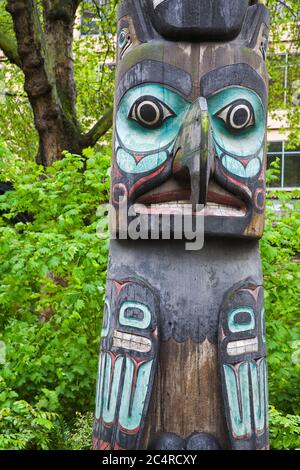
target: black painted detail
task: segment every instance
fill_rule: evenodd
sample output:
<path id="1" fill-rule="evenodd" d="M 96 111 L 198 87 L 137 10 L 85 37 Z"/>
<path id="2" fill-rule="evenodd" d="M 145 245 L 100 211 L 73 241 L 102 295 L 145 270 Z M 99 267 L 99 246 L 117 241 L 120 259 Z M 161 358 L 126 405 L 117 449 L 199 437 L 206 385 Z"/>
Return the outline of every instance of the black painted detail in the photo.
<path id="1" fill-rule="evenodd" d="M 103 450 L 107 449 L 114 450 L 134 450 L 139 449 L 142 435 L 151 397 L 158 356 L 158 346 L 159 336 L 158 332 L 159 298 L 157 292 L 147 283 L 137 278 L 118 278 L 118 280 L 111 279 L 107 280 L 103 327 L 101 335 L 101 340 L 97 389 L 96 412 L 93 435 L 94 439 L 93 448 Z M 132 429 L 130 422 L 131 410 L 134 405 L 139 408 L 140 418 L 136 421 L 137 426 Z M 136 384 L 139 379 L 141 384 L 146 380 L 143 397 L 137 395 Z M 118 399 L 114 406 L 113 411 L 107 412 L 108 403 L 117 395 Z M 128 416 L 124 416 L 127 400 L 130 400 Z M 139 373 L 140 367 L 146 366 L 144 372 Z M 121 411 L 123 405 L 123 420 Z"/>
<path id="2" fill-rule="evenodd" d="M 186 439 L 186 450 L 206 450 L 204 451 L 213 450 L 221 450 L 220 444 L 219 443 L 216 438 L 212 435 L 204 432 L 198 433 L 195 432 L 190 436 Z"/>
<path id="3" fill-rule="evenodd" d="M 212 2 L 211 0 L 165 0 L 155 5 L 153 0 L 147 0 L 152 19 L 152 22 L 157 31 L 164 37 L 168 39 L 181 40 L 227 40 L 232 39 L 238 35 L 241 30 L 243 23 L 249 4 L 249 0 L 216 0 Z"/>
<path id="4" fill-rule="evenodd" d="M 232 450 L 259 450 L 268 448 L 268 426 L 267 371 L 265 361 L 266 351 L 265 328 L 263 302 L 263 287 L 254 283 L 253 279 L 249 278 L 236 284 L 225 293 L 220 313 L 219 332 L 219 362 L 224 408 L 230 442 Z"/>
<path id="5" fill-rule="evenodd" d="M 185 450 L 185 440 L 180 437 L 174 433 L 162 433 L 158 435 L 154 438 L 154 439 L 150 444 L 148 448 L 150 450 Z"/>
<path id="6" fill-rule="evenodd" d="M 166 119 L 170 118 L 175 116 L 175 113 L 167 105 L 163 103 L 158 99 L 152 96 L 145 95 L 141 97 L 134 103 L 129 112 L 128 118 L 136 121 L 142 126 L 148 129 L 155 129 L 160 127 Z"/>
<path id="7" fill-rule="evenodd" d="M 222 450 L 217 440 L 213 435 L 203 432 L 199 433 L 195 432 L 185 439 L 179 436 L 174 433 L 162 433 L 158 434 L 150 444 L 148 448 L 150 450 L 162 450 L 166 451 L 183 450 L 206 450 Z"/>
<path id="8" fill-rule="evenodd" d="M 253 108 L 250 102 L 243 99 L 239 99 L 217 112 L 216 116 L 224 122 L 229 130 L 235 132 L 240 131 L 255 125 L 255 116 Z"/>
<path id="9" fill-rule="evenodd" d="M 189 73 L 178 67 L 156 60 L 149 60 L 145 59 L 137 63 L 133 66 L 120 78 L 118 86 L 115 93 L 116 99 L 116 105 L 118 105 L 119 101 L 127 91 L 135 86 L 145 83 L 163 83 L 174 88 L 176 90 L 186 96 L 190 95 L 192 91 L 192 79 Z"/>
<path id="10" fill-rule="evenodd" d="M 201 78 L 201 95 L 206 98 L 220 90 L 231 86 L 240 86 L 248 88 L 256 92 L 260 96 L 265 108 L 267 105 L 267 93 L 266 86 L 262 78 L 250 65 L 244 63 L 238 64 L 228 65 L 209 72 Z"/>

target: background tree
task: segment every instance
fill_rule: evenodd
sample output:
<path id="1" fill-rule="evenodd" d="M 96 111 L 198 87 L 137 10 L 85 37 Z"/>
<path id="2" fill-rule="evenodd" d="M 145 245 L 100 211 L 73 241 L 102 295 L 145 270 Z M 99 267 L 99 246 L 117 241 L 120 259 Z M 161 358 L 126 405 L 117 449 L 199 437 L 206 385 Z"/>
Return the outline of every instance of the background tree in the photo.
<path id="1" fill-rule="evenodd" d="M 269 102 L 269 112 L 271 117 L 282 123 L 282 133 L 288 132 L 288 138 L 286 142 L 286 148 L 297 148 L 300 144 L 299 126 L 300 118 L 300 29 L 299 25 L 300 17 L 300 7 L 299 0 L 288 0 L 284 1 L 276 0 L 266 0 L 265 2 L 271 12 L 271 19 L 272 23 L 269 48 L 268 53 L 268 67 L 270 75 Z"/>
<path id="2" fill-rule="evenodd" d="M 64 149 L 81 155 L 83 149 L 93 145 L 110 129 L 112 122 L 112 93 L 107 93 L 108 86 L 112 90 L 113 74 L 106 64 L 111 63 L 114 55 L 114 33 L 116 0 L 101 4 L 96 0 L 90 2 L 79 0 L 1 0 L 0 19 L 0 47 L 11 65 L 9 69 L 2 66 L 2 71 L 10 82 L 15 73 L 20 83 L 23 78 L 24 90 L 13 91 L 17 97 L 14 102 L 17 108 L 26 108 L 26 94 L 31 106 L 31 110 L 27 107 L 25 114 L 26 121 L 30 122 L 29 135 L 33 132 L 32 117 L 38 136 L 37 162 L 48 166 L 61 157 Z M 82 90 L 91 94 L 87 107 L 81 95 L 77 100 L 76 78 L 81 79 Z M 79 31 L 84 34 L 89 26 L 99 35 L 90 37 L 85 35 L 74 42 L 74 38 Z M 88 8 L 89 14 L 86 18 L 90 25 L 81 20 L 80 16 Z M 91 98 L 93 98 L 93 110 L 91 111 Z M 96 80 L 97 94 L 94 93 Z M 35 139 L 30 137 L 29 144 Z M 89 118 L 84 118 L 85 112 Z M 85 78 L 89 79 L 83 84 Z M 22 136 L 27 134 L 27 129 Z"/>

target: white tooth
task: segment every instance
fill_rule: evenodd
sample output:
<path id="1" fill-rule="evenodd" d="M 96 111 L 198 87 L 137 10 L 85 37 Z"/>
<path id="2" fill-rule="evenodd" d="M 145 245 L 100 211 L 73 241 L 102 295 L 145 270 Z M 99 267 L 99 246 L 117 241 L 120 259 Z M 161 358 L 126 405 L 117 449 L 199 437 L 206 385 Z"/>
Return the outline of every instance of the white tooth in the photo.
<path id="1" fill-rule="evenodd" d="M 224 205 L 212 202 L 208 202 L 204 210 L 204 216 L 219 216 L 244 217 L 246 213 L 245 209 L 232 206 L 228 205 Z M 190 201 L 174 201 L 172 202 L 157 203 L 144 206 L 138 205 L 134 205 L 134 208 L 137 213 L 150 213 L 151 209 L 158 211 L 158 214 L 164 214 L 164 209 L 172 210 L 182 212 L 182 207 L 183 205 L 191 207 Z"/>
<path id="2" fill-rule="evenodd" d="M 237 341 L 229 342 L 227 346 L 227 351 L 228 355 L 232 356 L 237 355 L 258 351 L 258 340 L 256 336 L 255 338 L 253 338 L 242 340 Z"/>
<path id="3" fill-rule="evenodd" d="M 147 338 L 140 336 L 126 333 L 118 331 L 114 331 L 113 340 L 113 347 L 120 347 L 126 349 L 145 353 L 151 351 L 151 341 Z"/>

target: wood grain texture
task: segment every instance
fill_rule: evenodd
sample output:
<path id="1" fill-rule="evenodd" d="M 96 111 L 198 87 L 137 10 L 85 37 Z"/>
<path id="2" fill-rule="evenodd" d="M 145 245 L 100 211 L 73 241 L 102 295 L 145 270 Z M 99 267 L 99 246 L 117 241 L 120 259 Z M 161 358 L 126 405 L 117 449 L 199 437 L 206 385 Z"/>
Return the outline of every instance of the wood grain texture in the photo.
<path id="1" fill-rule="evenodd" d="M 172 339 L 161 343 L 159 360 L 152 398 L 151 408 L 146 423 L 143 445 L 146 449 L 156 433 L 165 432 L 173 432 L 182 437 L 187 437 L 194 432 L 206 432 L 215 436 L 219 441 L 223 449 L 228 448 L 226 433 L 226 425 L 222 406 L 220 382 L 218 372 L 217 347 L 207 340 L 200 344 L 195 343 L 190 340 L 182 343 L 178 343 Z"/>

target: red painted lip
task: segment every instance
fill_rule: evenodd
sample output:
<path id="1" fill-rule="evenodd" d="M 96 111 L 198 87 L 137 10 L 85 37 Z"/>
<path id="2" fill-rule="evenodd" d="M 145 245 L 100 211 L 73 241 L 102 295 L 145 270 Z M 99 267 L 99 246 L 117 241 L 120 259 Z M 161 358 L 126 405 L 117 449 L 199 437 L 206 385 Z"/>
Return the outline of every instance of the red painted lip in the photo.
<path id="1" fill-rule="evenodd" d="M 191 192 L 190 188 L 181 185 L 183 184 L 172 178 L 169 179 L 169 180 L 153 190 L 152 190 L 138 198 L 135 202 L 138 203 L 147 205 L 168 202 L 185 201 L 188 203 L 190 199 Z M 221 205 L 228 206 L 244 210 L 246 209 L 245 203 L 239 198 L 219 186 L 213 179 L 209 184 L 207 202 L 215 203 Z"/>

